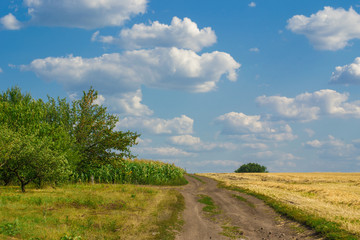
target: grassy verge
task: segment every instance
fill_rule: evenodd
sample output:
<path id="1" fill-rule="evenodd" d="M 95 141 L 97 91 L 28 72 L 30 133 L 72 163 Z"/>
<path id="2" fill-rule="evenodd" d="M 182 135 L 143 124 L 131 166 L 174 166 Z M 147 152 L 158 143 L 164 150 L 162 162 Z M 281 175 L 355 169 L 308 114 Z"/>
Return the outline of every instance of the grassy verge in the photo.
<path id="1" fill-rule="evenodd" d="M 276 211 L 281 214 L 287 217 L 313 229 L 327 239 L 332 240 L 356 240 L 360 239 L 360 236 L 355 235 L 348 232 L 340 228 L 340 225 L 336 223 L 328 221 L 323 218 L 319 217 L 315 215 L 307 214 L 293 206 L 283 203 L 265 195 L 257 193 L 253 191 L 243 188 L 235 186 L 227 185 L 219 181 L 219 187 L 225 188 L 231 190 L 240 192 L 257 197 L 257 198 L 262 200 Z"/>
<path id="2" fill-rule="evenodd" d="M 179 214 L 184 208 L 184 201 L 182 195 L 172 189 L 162 189 L 158 187 L 109 184 L 79 184 L 66 186 L 56 189 L 49 188 L 43 189 L 28 189 L 26 194 L 21 193 L 19 189 L 14 187 L 0 187 L 0 239 L 55 240 L 73 240 L 130 239 L 174 239 L 174 231 L 180 229 L 181 225 Z"/>

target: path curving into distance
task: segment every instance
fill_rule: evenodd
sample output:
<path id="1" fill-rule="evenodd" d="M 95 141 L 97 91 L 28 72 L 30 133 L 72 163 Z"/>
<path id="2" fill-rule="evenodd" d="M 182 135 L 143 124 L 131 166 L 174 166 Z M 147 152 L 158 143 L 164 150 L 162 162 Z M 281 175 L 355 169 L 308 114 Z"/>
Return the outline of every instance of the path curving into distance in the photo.
<path id="1" fill-rule="evenodd" d="M 184 195 L 186 208 L 183 213 L 184 226 L 181 232 L 176 236 L 176 240 L 192 240 L 213 239 L 217 240 L 230 239 L 255 240 L 274 240 L 278 239 L 293 240 L 297 239 L 300 240 L 323 239 L 310 230 L 305 228 L 296 223 L 281 216 L 268 206 L 262 201 L 254 197 L 234 191 L 218 188 L 215 180 L 200 176 L 191 177 L 194 175 L 185 177 L 190 182 L 179 190 Z M 217 208 L 213 213 L 208 213 L 203 211 L 205 204 L 198 202 L 201 196 L 207 196 L 212 199 Z"/>

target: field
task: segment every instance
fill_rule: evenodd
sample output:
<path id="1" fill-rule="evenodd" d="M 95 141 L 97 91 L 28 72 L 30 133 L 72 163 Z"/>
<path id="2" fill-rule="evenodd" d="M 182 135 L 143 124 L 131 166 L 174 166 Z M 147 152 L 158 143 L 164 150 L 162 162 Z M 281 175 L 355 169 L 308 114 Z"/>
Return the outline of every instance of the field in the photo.
<path id="1" fill-rule="evenodd" d="M 303 218 L 304 215 L 309 216 L 319 222 L 323 218 L 329 225 L 324 227 L 316 223 L 312 224 L 309 219 L 302 219 L 301 221 L 315 228 L 318 227 L 320 232 L 327 231 L 331 228 L 338 228 L 347 232 L 360 237 L 360 173 L 263 173 L 259 174 L 253 173 L 223 173 L 221 174 L 209 173 L 200 175 L 210 177 L 222 182 L 227 186 L 236 186 L 240 190 L 280 202 L 283 209 L 287 209 L 281 213 L 296 218 L 290 211 L 301 213 Z M 331 233 L 329 239 L 339 239 L 335 233 Z M 345 239 L 359 239 L 350 237 Z M 335 236 L 332 238 L 331 234 Z"/>
<path id="2" fill-rule="evenodd" d="M 70 240 L 121 239 L 172 239 L 174 234 L 173 229 L 181 226 L 179 219 L 179 214 L 184 207 L 183 197 L 177 191 L 165 188 L 124 184 L 74 184 L 55 189 L 49 187 L 42 189 L 29 188 L 26 193 L 22 193 L 18 187 L 0 187 L 0 239 L 13 239 L 46 240 L 50 239 Z"/>

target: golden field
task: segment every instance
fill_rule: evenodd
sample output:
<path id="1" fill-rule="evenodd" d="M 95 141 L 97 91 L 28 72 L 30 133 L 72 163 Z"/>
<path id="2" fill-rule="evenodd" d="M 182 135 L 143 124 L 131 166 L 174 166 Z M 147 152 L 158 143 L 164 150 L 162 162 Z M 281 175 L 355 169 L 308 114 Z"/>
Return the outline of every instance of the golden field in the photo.
<path id="1" fill-rule="evenodd" d="M 360 235 L 360 173 L 209 173 L 200 175 L 210 177 L 223 182 L 227 185 L 232 185 L 258 193 L 272 198 L 285 204 L 293 206 L 307 214 L 311 214 L 326 219 L 326 220 L 340 224 L 341 228 L 356 235 Z"/>

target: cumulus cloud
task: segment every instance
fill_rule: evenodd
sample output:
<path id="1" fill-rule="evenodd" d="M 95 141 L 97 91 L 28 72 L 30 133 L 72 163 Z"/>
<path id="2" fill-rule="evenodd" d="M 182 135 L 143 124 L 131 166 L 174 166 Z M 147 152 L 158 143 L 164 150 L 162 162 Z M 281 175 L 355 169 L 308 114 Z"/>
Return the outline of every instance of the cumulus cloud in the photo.
<path id="1" fill-rule="evenodd" d="M 347 11 L 342 8 L 335 9 L 331 7 L 324 7 L 324 9 L 317 12 L 309 17 L 302 15 L 296 15 L 288 20 L 287 28 L 295 33 L 305 35 L 316 49 L 323 50 L 331 50 L 333 51 L 341 49 L 349 45 L 349 41 L 353 39 L 360 39 L 360 28 L 358 27 L 360 23 L 360 16 L 352 7 Z"/>
<path id="2" fill-rule="evenodd" d="M 360 118 L 360 101 L 352 102 L 348 102 L 349 93 L 339 93 L 333 90 L 328 89 L 324 89 L 311 93 L 304 93 L 299 95 L 294 98 L 291 98 L 279 96 L 261 96 L 257 98 L 257 103 L 261 106 L 267 107 L 275 113 L 277 117 L 282 119 L 304 121 L 304 122 L 318 119 L 320 116 L 343 117 L 349 117 Z"/>
<path id="3" fill-rule="evenodd" d="M 289 140 L 293 140 L 297 138 L 297 136 L 292 134 L 292 130 L 290 126 L 286 124 L 279 124 L 261 119 L 261 116 L 257 115 L 251 116 L 243 113 L 231 112 L 220 116 L 214 121 L 223 126 L 222 130 L 222 134 L 226 135 L 239 136 L 244 140 L 252 141 L 263 140 L 282 141 Z"/>
<path id="4" fill-rule="evenodd" d="M 320 140 L 316 139 L 311 141 L 307 141 L 307 142 L 302 144 L 307 148 L 314 149 L 315 149 L 319 155 L 320 155 L 324 158 L 329 159 L 340 159 L 338 158 L 345 159 L 355 159 L 358 155 L 359 152 L 356 146 L 356 141 L 355 139 L 353 143 L 346 143 L 342 140 L 338 139 L 331 135 L 329 135 L 327 140 Z"/>
<path id="5" fill-rule="evenodd" d="M 174 136 L 170 137 L 170 140 L 173 144 L 182 145 L 190 146 L 196 144 L 200 144 L 201 142 L 200 138 L 199 137 L 195 137 L 190 135 L 182 135 L 178 136 Z"/>
<path id="6" fill-rule="evenodd" d="M 359 85 L 360 83 L 360 57 L 357 57 L 354 61 L 354 62 L 348 65 L 340 66 L 335 67 L 335 72 L 332 73 L 331 79 L 330 83 L 340 84 L 351 85 L 349 84 Z"/>
<path id="7" fill-rule="evenodd" d="M 69 0 L 24 0 L 23 3 L 24 7 L 27 8 L 30 19 L 26 24 L 32 25 L 49 26 L 54 26 L 91 29 L 100 27 L 111 26 L 120 26 L 133 15 L 145 13 L 147 5 L 147 0 L 93 0 L 89 1 L 81 0 L 77 1 Z M 15 30 L 20 28 L 19 23 L 13 16 L 9 14 L 1 19 L 6 18 L 7 24 Z"/>
<path id="8" fill-rule="evenodd" d="M 21 69 L 35 72 L 37 76 L 49 81 L 53 79 L 64 85 L 66 89 L 80 89 L 84 86 L 93 85 L 96 89 L 110 91 L 136 91 L 141 85 L 145 85 L 149 87 L 168 89 L 175 89 L 193 92 L 207 92 L 216 89 L 216 84 L 224 74 L 231 81 L 236 81 L 237 77 L 236 70 L 241 66 L 228 53 L 214 51 L 210 53 L 205 53 L 198 55 L 194 51 L 175 48 L 156 48 L 149 50 L 139 50 L 129 51 L 122 53 L 105 54 L 99 57 L 89 58 L 75 57 L 71 55 L 66 57 L 51 57 L 33 60 L 30 64 L 21 66 Z"/>
<path id="9" fill-rule="evenodd" d="M 173 136 L 169 138 L 169 139 L 171 143 L 176 145 L 185 147 L 187 150 L 196 152 L 211 151 L 217 149 L 233 150 L 237 149 L 237 145 L 230 142 L 217 143 L 213 142 L 204 142 L 200 140 L 200 138 L 189 135 L 181 135 L 179 136 Z"/>
<path id="10" fill-rule="evenodd" d="M 93 34 L 92 39 L 94 41 L 98 41 L 106 43 L 111 43 L 118 44 L 122 47 L 129 49 L 154 48 L 155 47 L 174 47 L 194 50 L 199 52 L 202 48 L 213 45 L 216 41 L 216 36 L 214 31 L 209 26 L 202 29 L 199 29 L 196 23 L 187 18 L 182 20 L 174 16 L 170 25 L 163 24 L 157 21 L 154 22 L 150 25 L 140 24 L 136 24 L 130 29 L 122 29 L 118 37 L 108 36 L 101 36 L 98 31 Z"/>
<path id="11" fill-rule="evenodd" d="M 0 23 L 3 27 L 4 29 L 11 30 L 17 30 L 21 28 L 22 26 L 22 25 L 16 18 L 13 14 L 10 13 L 5 16 L 1 18 L 0 19 Z"/>
<path id="12" fill-rule="evenodd" d="M 134 151 L 135 152 L 139 154 L 143 154 L 156 156 L 160 156 L 179 157 L 184 157 L 195 156 L 195 154 L 187 152 L 178 148 L 172 147 L 143 147 L 141 148 L 135 148 Z"/>
<path id="13" fill-rule="evenodd" d="M 247 5 L 250 7 L 256 7 L 256 3 L 254 2 L 252 2 Z"/>
<path id="14" fill-rule="evenodd" d="M 122 115 L 139 116 L 149 116 L 153 114 L 153 111 L 147 106 L 141 103 L 142 99 L 142 93 L 140 89 L 139 89 L 134 92 L 128 92 L 120 94 L 116 94 L 112 95 L 108 98 L 107 104 L 113 111 L 122 113 Z"/>
<path id="15" fill-rule="evenodd" d="M 157 134 L 177 134 L 182 135 L 191 134 L 193 131 L 193 124 L 194 120 L 190 118 L 185 115 L 181 115 L 181 117 L 177 117 L 168 120 L 159 118 L 139 117 L 127 117 L 121 118 L 117 124 L 117 129 L 130 129 L 134 131 L 141 132 L 147 132 Z"/>
<path id="16" fill-rule="evenodd" d="M 228 134 L 241 134 L 250 133 L 269 132 L 273 132 L 276 130 L 269 128 L 269 127 L 267 123 L 260 121 L 261 116 L 257 115 L 252 116 L 246 115 L 243 113 L 232 112 L 219 116 L 216 120 L 216 122 L 221 123 L 222 123 L 224 127 L 223 129 L 223 133 Z"/>

